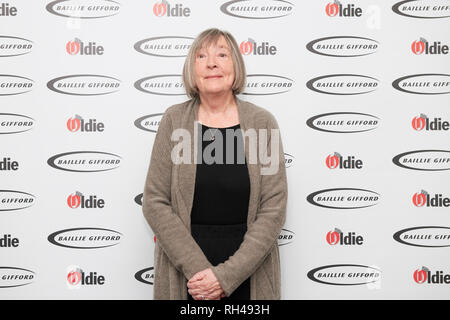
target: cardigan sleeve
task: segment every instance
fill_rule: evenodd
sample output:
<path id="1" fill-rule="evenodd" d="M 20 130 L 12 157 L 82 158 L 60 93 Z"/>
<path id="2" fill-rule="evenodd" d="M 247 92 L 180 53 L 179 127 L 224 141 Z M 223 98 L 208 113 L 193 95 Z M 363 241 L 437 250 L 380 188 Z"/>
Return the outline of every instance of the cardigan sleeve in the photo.
<path id="1" fill-rule="evenodd" d="M 277 239 L 285 222 L 286 214 L 287 192 L 287 182 L 283 149 L 282 145 L 281 136 L 279 138 L 279 157 L 278 171 L 274 174 L 270 175 L 261 175 L 261 190 L 258 208 L 255 221 L 249 226 L 241 245 L 234 255 L 224 262 L 212 267 L 212 269 L 226 295 L 229 296 L 237 287 L 257 270 L 269 253 L 274 245 L 277 245 Z M 268 132 L 268 142 L 267 149 L 270 150 L 271 142 L 271 129 L 279 129 L 277 122 L 270 112 L 267 126 Z"/>
<path id="2" fill-rule="evenodd" d="M 144 188 L 142 209 L 145 218 L 156 236 L 159 245 L 166 254 L 175 267 L 184 274 L 187 279 L 190 279 L 194 274 L 211 266 L 201 249 L 191 235 L 188 229 L 177 214 L 175 213 L 171 204 L 171 180 L 172 174 L 171 145 L 172 123 L 167 109 L 160 122 L 153 146 L 150 163 Z"/>

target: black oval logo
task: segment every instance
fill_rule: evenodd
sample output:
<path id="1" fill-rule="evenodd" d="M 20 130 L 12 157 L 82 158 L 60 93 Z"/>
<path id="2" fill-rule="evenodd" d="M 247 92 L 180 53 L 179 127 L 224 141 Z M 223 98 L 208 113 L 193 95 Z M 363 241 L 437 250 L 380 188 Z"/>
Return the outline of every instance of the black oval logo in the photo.
<path id="1" fill-rule="evenodd" d="M 393 12 L 406 17 L 427 19 L 444 18 L 450 17 L 450 7 L 447 0 L 441 0 L 441 4 L 437 6 L 436 2 L 438 3 L 440 1 L 436 0 L 430 4 L 430 1 L 416 0 L 407 0 L 394 4 L 392 7 Z M 423 15 L 419 15 L 421 11 Z M 412 14 L 417 13 L 417 16 Z M 430 11 L 432 10 L 437 11 L 437 12 Z"/>
<path id="2" fill-rule="evenodd" d="M 370 190 L 354 188 L 333 188 L 331 189 L 326 189 L 315 192 L 307 196 L 307 200 L 309 203 L 320 207 L 334 209 L 357 209 L 370 207 L 378 204 L 379 198 L 379 194 Z"/>
<path id="3" fill-rule="evenodd" d="M 119 156 L 111 153 L 95 151 L 74 151 L 72 152 L 68 152 L 55 155 L 51 157 L 47 160 L 48 165 L 56 169 L 65 171 L 76 172 L 98 172 L 112 170 L 117 168 L 120 166 L 122 158 Z"/>
<path id="4" fill-rule="evenodd" d="M 392 84 L 393 87 L 398 90 L 407 93 L 415 94 L 432 95 L 445 94 L 450 93 L 450 75 L 448 74 L 426 73 L 428 74 L 417 74 L 405 76 L 395 80 Z"/>
<path id="5" fill-rule="evenodd" d="M 421 227 L 414 227 L 401 230 L 397 232 L 393 236 L 394 240 L 400 243 L 411 246 L 422 247 L 435 248 L 450 247 L 450 227 L 434 226 L 423 226 Z"/>
<path id="6" fill-rule="evenodd" d="M 27 269 L 15 267 L 0 266 L 0 288 L 7 288 L 18 287 L 30 284 L 34 281 L 35 276 L 35 272 Z"/>
<path id="7" fill-rule="evenodd" d="M 154 267 L 150 267 L 139 271 L 135 274 L 135 279 L 143 283 L 153 285 L 154 273 Z M 147 279 L 151 279 L 151 281 L 149 280 Z"/>
<path id="8" fill-rule="evenodd" d="M 326 56 L 337 57 L 355 57 L 369 55 L 375 53 L 379 43 L 375 40 L 368 38 L 353 36 L 332 36 L 317 39 L 310 42 L 306 46 L 307 50 L 313 53 Z"/>
<path id="9" fill-rule="evenodd" d="M 18 210 L 25 209 L 34 205 L 35 200 L 35 196 L 29 193 L 19 191 L 11 190 L 0 190 L 0 212 L 5 211 L 13 211 Z"/>
<path id="10" fill-rule="evenodd" d="M 319 267 L 311 270 L 307 273 L 307 277 L 311 280 L 322 284 L 347 286 L 354 285 L 362 285 L 376 282 L 381 279 L 381 271 L 374 267 L 364 265 L 352 264 L 336 264 L 334 265 L 328 265 Z M 322 270 L 328 270 L 323 273 Z"/>
<path id="11" fill-rule="evenodd" d="M 114 93 L 120 90 L 121 80 L 109 76 L 90 74 L 78 74 L 76 75 L 71 75 L 59 77 L 51 80 L 47 83 L 47 88 L 57 93 L 70 95 L 87 96 L 104 95 Z"/>
<path id="12" fill-rule="evenodd" d="M 48 12 L 58 16 L 70 18 L 91 19 L 108 17 L 113 16 L 119 13 L 120 7 L 120 3 L 112 0 L 90 0 L 89 2 L 73 0 L 57 0 L 50 3 L 45 7 Z"/>
<path id="13" fill-rule="evenodd" d="M 155 113 L 157 114 L 152 114 L 141 117 L 136 120 L 135 119 L 134 125 L 138 128 L 145 131 L 156 133 L 158 129 L 161 118 L 164 113 Z"/>
<path id="14" fill-rule="evenodd" d="M 330 75 L 320 76 L 309 80 L 306 84 L 307 88 L 318 93 L 334 95 L 354 95 L 370 93 L 376 90 L 379 84 L 379 80 L 373 77 L 355 74 L 334 74 Z"/>
<path id="15" fill-rule="evenodd" d="M 330 113 L 326 113 L 317 115 L 310 118 L 306 121 L 307 126 L 313 129 L 325 132 L 336 133 L 355 133 L 364 132 L 376 129 L 379 124 L 379 118 L 369 114 L 353 112 L 334 112 Z"/>
<path id="16" fill-rule="evenodd" d="M 114 230 L 100 228 L 85 227 L 87 228 L 74 228 L 57 231 L 48 236 L 48 241 L 57 246 L 75 249 L 95 249 L 109 247 L 118 245 L 123 235 L 119 232 Z"/>
<path id="17" fill-rule="evenodd" d="M 139 194 L 134 198 L 134 200 L 138 205 L 142 206 L 143 202 L 143 193 Z"/>
<path id="18" fill-rule="evenodd" d="M 450 151 L 446 150 L 418 150 L 414 151 L 411 151 L 399 154 L 392 159 L 393 163 L 398 166 L 406 169 L 428 171 L 439 171 L 450 170 Z"/>
<path id="19" fill-rule="evenodd" d="M 34 119 L 30 117 L 24 115 L 9 113 L 0 113 L 0 134 L 11 134 L 20 133 L 28 131 L 32 129 L 34 125 Z"/>

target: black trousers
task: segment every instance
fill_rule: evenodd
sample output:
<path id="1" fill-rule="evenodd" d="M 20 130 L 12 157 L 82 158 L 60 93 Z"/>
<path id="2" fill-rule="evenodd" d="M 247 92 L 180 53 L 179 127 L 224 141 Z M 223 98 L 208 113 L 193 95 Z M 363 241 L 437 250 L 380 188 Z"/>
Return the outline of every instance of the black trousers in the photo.
<path id="1" fill-rule="evenodd" d="M 224 225 L 207 225 L 191 224 L 191 234 L 204 253 L 206 257 L 213 266 L 215 266 L 225 261 L 237 251 L 242 242 L 247 229 L 246 224 Z M 250 278 L 248 278 L 228 297 L 223 298 L 220 300 L 250 300 Z M 190 294 L 188 292 L 188 300 L 194 300 Z"/>

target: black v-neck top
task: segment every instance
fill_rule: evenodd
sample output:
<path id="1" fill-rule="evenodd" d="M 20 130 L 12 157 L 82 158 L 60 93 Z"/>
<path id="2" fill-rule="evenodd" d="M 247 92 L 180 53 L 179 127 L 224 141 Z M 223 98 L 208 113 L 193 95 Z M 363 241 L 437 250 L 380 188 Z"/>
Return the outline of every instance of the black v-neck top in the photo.
<path id="1" fill-rule="evenodd" d="M 247 230 L 247 220 L 250 191 L 250 182 L 243 144 L 242 134 L 239 125 L 223 128 L 212 128 L 200 124 L 202 134 L 199 138 L 205 137 L 206 141 L 199 141 L 202 148 L 198 148 L 198 158 L 202 163 L 197 163 L 194 196 L 191 214 L 191 233 L 209 261 L 215 266 L 227 260 L 239 247 Z M 250 277 L 230 295 L 224 300 L 250 300 Z M 221 145 L 219 134 L 224 141 Z M 216 137 L 214 141 L 209 140 L 212 136 Z M 188 293 L 188 299 L 193 299 Z M 218 146 L 215 150 L 212 146 Z"/>

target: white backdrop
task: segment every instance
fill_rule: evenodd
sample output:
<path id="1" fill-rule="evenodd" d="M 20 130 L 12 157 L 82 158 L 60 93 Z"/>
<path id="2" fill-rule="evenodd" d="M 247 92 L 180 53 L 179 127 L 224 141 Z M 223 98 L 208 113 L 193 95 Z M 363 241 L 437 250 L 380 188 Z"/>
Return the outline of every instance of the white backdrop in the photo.
<path id="1" fill-rule="evenodd" d="M 0 299 L 152 299 L 153 235 L 142 214 L 140 201 L 158 121 L 167 107 L 186 100 L 180 78 L 185 56 L 193 38 L 206 28 L 216 27 L 230 31 L 241 45 L 248 74 L 248 88 L 240 97 L 273 112 L 280 126 L 286 155 L 289 190 L 287 220 L 279 240 L 282 268 L 282 299 L 338 299 L 449 298 L 450 266 L 450 144 L 448 127 L 450 119 L 449 34 L 450 0 L 388 1 L 275 1 L 271 0 L 225 1 L 111 1 L 103 0 L 29 1 L 9 0 L 0 2 Z M 332 168 L 339 160 L 358 159 L 360 168 Z M 350 233 L 359 244 L 340 244 L 340 239 Z M 423 127 L 427 123 L 441 123 L 439 131 Z"/>

